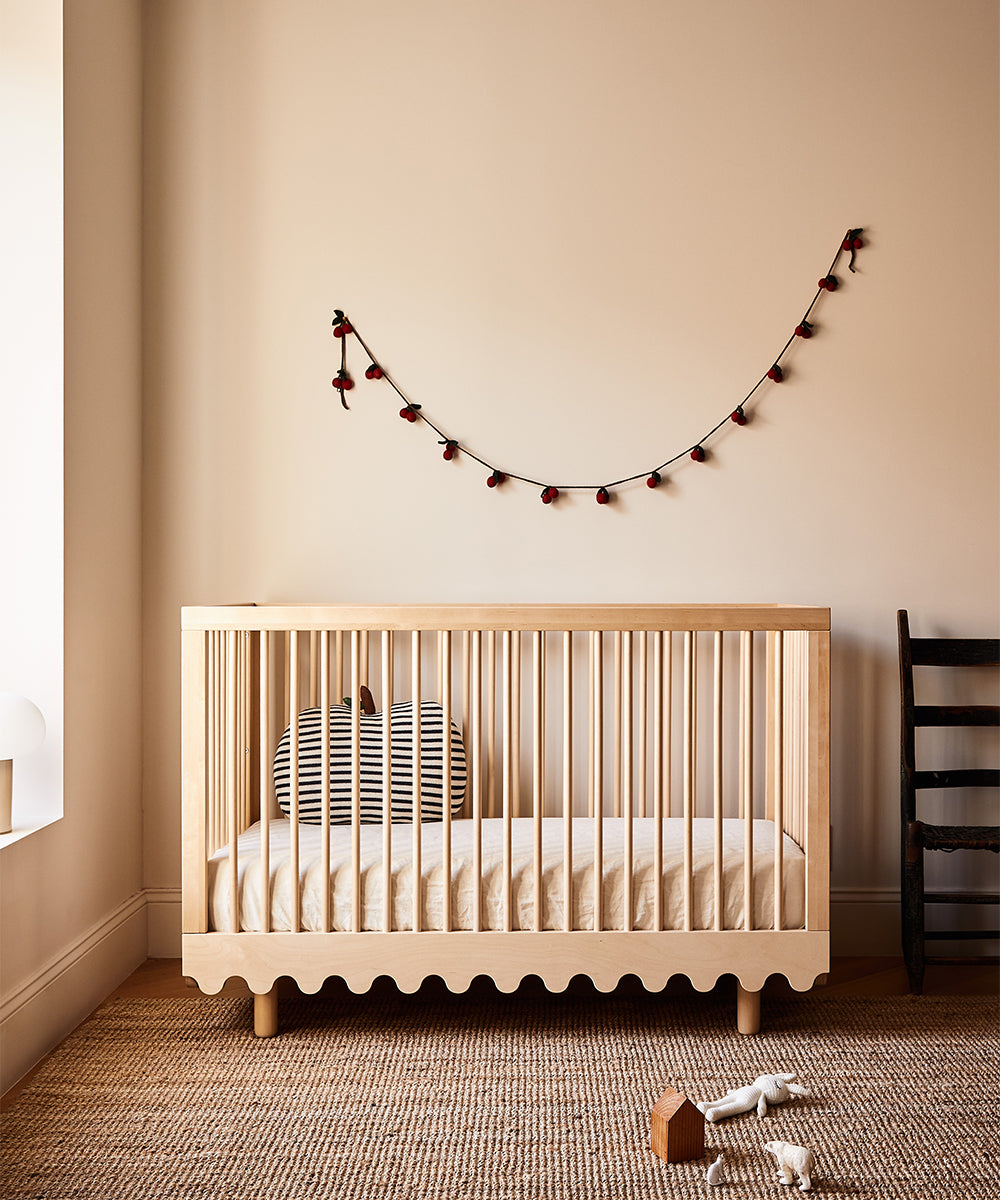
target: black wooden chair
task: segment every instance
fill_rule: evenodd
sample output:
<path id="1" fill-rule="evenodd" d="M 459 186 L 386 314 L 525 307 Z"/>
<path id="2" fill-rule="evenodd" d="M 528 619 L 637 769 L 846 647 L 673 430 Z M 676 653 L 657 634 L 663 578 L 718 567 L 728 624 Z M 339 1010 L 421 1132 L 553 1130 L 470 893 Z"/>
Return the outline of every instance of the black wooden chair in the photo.
<path id="1" fill-rule="evenodd" d="M 924 890 L 924 851 L 982 850 L 1000 852 L 1000 830 L 997 826 L 935 825 L 918 820 L 916 792 L 927 789 L 1000 788 L 1000 768 L 917 770 L 915 760 L 915 729 L 922 727 L 1000 726 L 1000 705 L 919 705 L 914 702 L 914 667 L 997 667 L 1000 662 L 1000 640 L 979 638 L 910 638 L 907 610 L 898 611 L 901 706 L 900 737 L 901 759 L 902 943 L 911 991 L 922 992 L 925 965 L 1000 962 L 995 956 L 927 956 L 926 941 L 992 940 L 1000 937 L 1000 930 L 925 930 L 924 909 L 925 904 L 1000 904 L 1000 893 L 972 891 L 944 892 Z"/>

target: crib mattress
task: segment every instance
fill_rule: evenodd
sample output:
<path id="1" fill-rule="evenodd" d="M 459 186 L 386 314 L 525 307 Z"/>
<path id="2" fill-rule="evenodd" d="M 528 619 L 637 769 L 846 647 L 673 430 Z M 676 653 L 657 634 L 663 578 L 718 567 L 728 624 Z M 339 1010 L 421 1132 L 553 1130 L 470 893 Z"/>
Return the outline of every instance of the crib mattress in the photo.
<path id="1" fill-rule="evenodd" d="M 511 821 L 511 901 L 513 929 L 535 929 L 534 821 L 529 817 Z M 482 820 L 481 924 L 484 929 L 504 930 L 504 821 L 496 818 Z M 712 929 L 715 922 L 715 827 L 712 818 L 695 818 L 692 824 L 693 929 Z M 274 819 L 269 825 L 269 895 L 271 931 L 292 929 L 291 826 L 287 819 Z M 564 821 L 546 817 L 542 823 L 542 929 L 564 929 Z M 453 820 L 450 877 L 453 929 L 471 930 L 474 926 L 473 820 Z M 654 818 L 634 818 L 633 823 L 632 929 L 654 929 Z M 572 819 L 573 929 L 594 929 L 594 828 L 592 818 Z M 603 929 L 624 929 L 624 819 L 604 817 L 602 867 Z M 663 821 L 663 929 L 685 928 L 684 823 L 680 817 Z M 302 930 L 322 932 L 322 828 L 299 825 L 299 889 Z M 722 821 L 723 928 L 744 928 L 744 821 L 729 819 Z M 444 874 L 441 824 L 421 825 L 421 928 L 427 931 L 443 929 Z M 257 822 L 238 838 L 239 929 L 262 930 L 261 825 Z M 331 922 L 334 932 L 352 929 L 352 829 L 336 826 L 329 831 Z M 774 824 L 768 820 L 753 821 L 753 928 L 774 927 Z M 383 930 L 382 826 L 361 826 L 361 929 Z M 412 930 L 413 897 L 412 825 L 392 825 L 392 929 Z M 782 928 L 804 928 L 805 854 L 789 836 L 782 835 Z M 233 930 L 233 894 L 228 846 L 209 859 L 209 927 L 213 930 Z"/>

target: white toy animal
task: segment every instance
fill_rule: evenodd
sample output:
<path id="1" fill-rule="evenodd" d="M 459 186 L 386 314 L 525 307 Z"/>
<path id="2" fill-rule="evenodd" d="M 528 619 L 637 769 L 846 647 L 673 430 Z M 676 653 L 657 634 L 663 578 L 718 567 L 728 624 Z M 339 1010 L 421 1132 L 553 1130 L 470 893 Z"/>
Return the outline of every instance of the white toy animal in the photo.
<path id="1" fill-rule="evenodd" d="M 811 1174 L 815 1168 L 814 1156 L 808 1148 L 792 1145 L 783 1141 L 772 1141 L 765 1144 L 764 1148 L 774 1156 L 777 1162 L 780 1182 L 785 1185 L 791 1185 L 794 1181 L 793 1174 L 798 1176 L 800 1181 L 799 1188 L 803 1192 L 811 1190 Z"/>
<path id="2" fill-rule="evenodd" d="M 714 1186 L 721 1185 L 724 1181 L 722 1170 L 722 1165 L 724 1156 L 721 1152 L 714 1163 L 709 1166 L 706 1177 L 707 1183 Z"/>
<path id="3" fill-rule="evenodd" d="M 809 1096 L 809 1090 L 792 1082 L 796 1077 L 796 1072 L 759 1076 L 752 1084 L 730 1091 L 719 1100 L 695 1104 L 709 1122 L 751 1110 L 755 1106 L 759 1117 L 766 1114 L 768 1104 L 774 1105 L 786 1101 L 792 1096 Z"/>

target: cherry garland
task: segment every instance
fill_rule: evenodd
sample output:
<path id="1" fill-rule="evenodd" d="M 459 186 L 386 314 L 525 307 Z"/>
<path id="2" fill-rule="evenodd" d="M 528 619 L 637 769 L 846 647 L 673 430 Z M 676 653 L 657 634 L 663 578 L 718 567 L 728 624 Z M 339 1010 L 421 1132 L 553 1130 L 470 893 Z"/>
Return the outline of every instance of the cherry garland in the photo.
<path id="1" fill-rule="evenodd" d="M 345 396 L 355 385 L 347 367 L 347 337 L 353 334 L 370 360 L 364 376 L 370 380 L 386 380 L 404 403 L 398 415 L 411 423 L 422 421 L 438 434 L 444 460 L 452 461 L 460 451 L 489 469 L 486 486 L 494 490 L 510 478 L 542 488 L 540 500 L 548 506 L 564 491 L 577 490 L 595 491 L 596 503 L 604 506 L 613 500 L 613 489 L 644 478 L 649 489 L 659 487 L 664 481 L 664 470 L 686 456 L 698 463 L 706 462 L 707 454 L 703 444 L 729 421 L 741 427 L 749 423 L 745 407 L 765 381 L 780 383 L 787 377 L 779 361 L 797 337 L 806 340 L 812 337 L 815 327 L 808 319 L 823 292 L 835 292 L 840 284 L 834 272 L 842 253 L 849 253 L 848 269 L 854 274 L 856 253 L 864 244 L 861 238 L 862 228 L 848 230 L 825 276 L 818 281 L 816 294 L 793 333 L 774 360 L 772 365 L 735 409 L 693 445 L 652 469 L 595 487 L 591 484 L 548 485 L 539 480 L 500 470 L 446 434 L 423 413 L 422 406 L 409 400 L 381 365 L 342 310 L 334 309 L 333 334 L 341 342 L 341 366 L 332 382 L 345 409 L 349 409 Z"/>

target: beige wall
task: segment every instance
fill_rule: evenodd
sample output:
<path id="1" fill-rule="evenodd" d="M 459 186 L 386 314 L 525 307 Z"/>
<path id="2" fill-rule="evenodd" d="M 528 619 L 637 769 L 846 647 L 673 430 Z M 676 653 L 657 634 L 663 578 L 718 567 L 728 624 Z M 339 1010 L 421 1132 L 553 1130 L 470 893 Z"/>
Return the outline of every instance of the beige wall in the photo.
<path id="1" fill-rule="evenodd" d="M 145 43 L 145 880 L 169 897 L 178 884 L 178 609 L 181 604 L 241 600 L 776 600 L 830 604 L 835 633 L 833 793 L 837 948 L 893 950 L 897 877 L 895 609 L 909 607 L 917 633 L 994 630 L 998 611 L 997 7 L 991 2 L 844 3 L 805 10 L 796 2 L 471 3 L 150 2 Z M 330 328 L 333 307 L 344 308 L 405 391 L 450 433 L 519 474 L 598 481 L 643 470 L 689 445 L 740 401 L 792 332 L 848 225 L 867 227 L 857 272 L 816 309 L 816 336 L 788 356 L 788 382 L 760 390 L 747 428 L 726 427 L 705 466 L 684 465 L 666 490 L 632 487 L 602 511 L 586 493 L 545 509 L 532 486 L 489 491 L 475 462 L 443 463 L 432 436 L 399 420 L 393 394 L 361 378 L 346 414 L 328 386 L 339 361 Z"/>
<path id="2" fill-rule="evenodd" d="M 146 917 L 142 885 L 140 733 L 141 376 L 140 265 L 141 10 L 137 0 L 71 0 L 64 13 L 65 165 L 65 752 L 64 819 L 0 851 L 0 933 L 2 937 L 1 1092 L 95 1006 L 146 954 Z"/>

